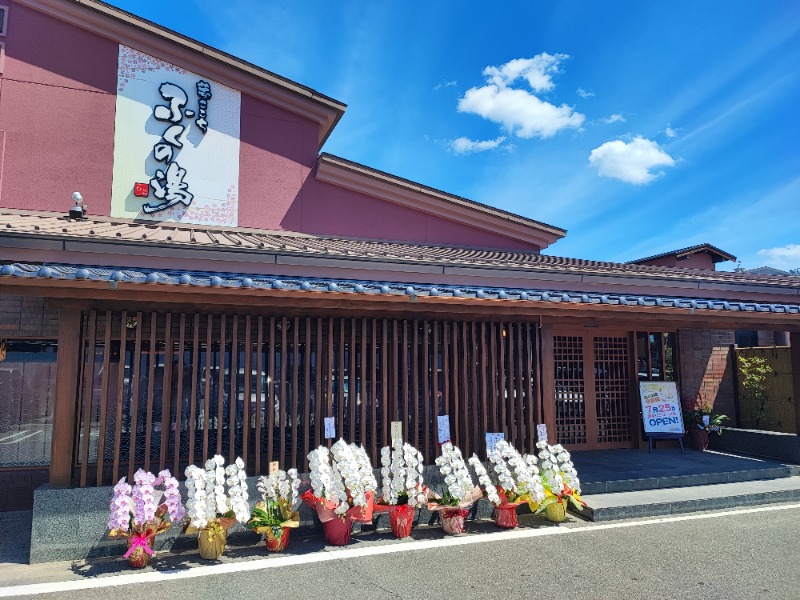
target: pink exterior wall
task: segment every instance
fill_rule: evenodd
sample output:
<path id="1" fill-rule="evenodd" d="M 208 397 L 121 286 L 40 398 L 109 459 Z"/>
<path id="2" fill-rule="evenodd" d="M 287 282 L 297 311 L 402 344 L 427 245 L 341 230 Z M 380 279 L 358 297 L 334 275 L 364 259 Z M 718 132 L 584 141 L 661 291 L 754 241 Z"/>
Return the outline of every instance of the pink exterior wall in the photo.
<path id="1" fill-rule="evenodd" d="M 118 43 L 12 2 L 10 3 L 5 68 L 0 80 L 0 148 L 2 163 L 0 170 L 0 207 L 65 212 L 72 203 L 71 192 L 81 191 L 92 215 L 109 216 L 113 165 Z M 243 227 L 424 243 L 539 251 L 536 246 L 418 211 L 315 180 L 314 166 L 318 156 L 318 125 L 312 121 L 242 93 L 240 132 L 239 226 Z"/>
<path id="2" fill-rule="evenodd" d="M 676 256 L 672 255 L 648 261 L 640 264 L 644 264 L 654 266 L 659 266 L 685 268 L 707 270 L 715 270 L 715 264 L 712 259 L 711 255 L 705 252 L 690 255 L 686 258 L 678 261 Z"/>
<path id="3" fill-rule="evenodd" d="M 66 211 L 72 203 L 71 193 L 79 189 L 94 214 L 108 215 L 110 208 L 114 131 L 117 44 L 81 29 L 61 22 L 10 1 L 4 71 L 0 80 L 0 130 L 3 137 L 0 179 L 0 207 L 40 210 Z"/>

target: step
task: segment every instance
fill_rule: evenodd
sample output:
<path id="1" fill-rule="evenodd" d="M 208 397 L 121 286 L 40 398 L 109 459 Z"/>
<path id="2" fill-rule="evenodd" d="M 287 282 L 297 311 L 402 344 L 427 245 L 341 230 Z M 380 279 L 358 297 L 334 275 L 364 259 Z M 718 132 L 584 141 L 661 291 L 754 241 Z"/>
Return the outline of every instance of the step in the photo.
<path id="1" fill-rule="evenodd" d="M 574 514 L 593 521 L 605 521 L 677 514 L 783 502 L 800 501 L 800 475 L 766 480 L 744 481 L 685 487 L 629 491 L 599 494 L 585 494 L 584 498 L 588 506 L 582 511 Z"/>
<path id="2" fill-rule="evenodd" d="M 671 488 L 704 486 L 708 485 L 787 478 L 800 475 L 800 467 L 791 465 L 781 465 L 767 468 L 675 475 L 670 475 L 654 477 L 622 479 L 592 482 L 582 482 L 582 491 L 584 495 L 590 495 Z"/>

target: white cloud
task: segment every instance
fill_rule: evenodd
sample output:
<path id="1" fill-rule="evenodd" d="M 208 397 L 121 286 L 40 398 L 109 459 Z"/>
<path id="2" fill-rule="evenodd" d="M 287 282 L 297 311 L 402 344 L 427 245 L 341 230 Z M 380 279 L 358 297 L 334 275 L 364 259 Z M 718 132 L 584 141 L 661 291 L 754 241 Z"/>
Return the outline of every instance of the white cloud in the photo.
<path id="1" fill-rule="evenodd" d="M 785 246 L 758 250 L 757 254 L 764 259 L 766 265 L 775 268 L 785 270 L 800 268 L 800 244 L 788 244 Z"/>
<path id="2" fill-rule="evenodd" d="M 529 91 L 509 86 L 523 78 L 535 93 L 554 90 L 552 75 L 559 72 L 559 63 L 568 57 L 562 54 L 552 55 L 542 53 L 530 59 L 515 59 L 498 67 L 492 66 L 484 68 L 483 74 L 486 78 L 486 85 L 469 89 L 459 101 L 457 109 L 461 112 L 472 113 L 503 126 L 506 130 L 520 138 L 549 137 L 566 128 L 579 128 L 585 119 L 584 115 L 576 112 L 565 104 L 557 106 L 542 100 Z"/>
<path id="3" fill-rule="evenodd" d="M 676 161 L 655 142 L 641 137 L 636 137 L 628 143 L 621 140 L 607 142 L 592 151 L 589 158 L 590 165 L 598 170 L 599 175 L 639 185 L 648 183 L 663 173 L 650 171 L 657 167 L 673 167 Z"/>
<path id="4" fill-rule="evenodd" d="M 674 138 L 678 137 L 678 132 L 677 130 L 672 128 L 671 126 L 667 125 L 667 126 L 664 133 L 665 133 L 666 137 L 670 138 Z"/>
<path id="5" fill-rule="evenodd" d="M 626 120 L 620 113 L 616 113 L 600 120 L 606 124 L 612 124 L 618 122 L 626 122 Z"/>
<path id="6" fill-rule="evenodd" d="M 454 87 L 457 85 L 457 81 L 444 81 L 434 86 L 433 90 L 437 91 L 445 87 Z"/>
<path id="7" fill-rule="evenodd" d="M 456 139 L 451 142 L 451 148 L 455 153 L 460 154 L 476 153 L 496 149 L 506 140 L 506 136 L 501 136 L 493 140 L 489 140 L 479 141 L 471 140 L 465 137 L 461 137 Z"/>
<path id="8" fill-rule="evenodd" d="M 596 93 L 589 91 L 587 91 L 582 88 L 578 88 L 577 91 L 578 95 L 585 99 L 587 98 L 594 97 Z"/>

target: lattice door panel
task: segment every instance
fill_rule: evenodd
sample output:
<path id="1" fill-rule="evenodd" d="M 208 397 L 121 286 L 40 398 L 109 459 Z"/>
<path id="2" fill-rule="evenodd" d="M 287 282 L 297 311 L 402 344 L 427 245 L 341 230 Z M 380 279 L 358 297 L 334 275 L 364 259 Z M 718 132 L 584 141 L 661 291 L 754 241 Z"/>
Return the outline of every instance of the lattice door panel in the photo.
<path id="1" fill-rule="evenodd" d="M 630 386 L 630 362 L 628 337 L 610 337 L 595 337 L 593 342 L 594 356 L 594 386 L 597 421 L 597 443 L 606 445 L 613 444 L 626 444 L 632 442 L 629 408 Z"/>
<path id="2" fill-rule="evenodd" d="M 571 445 L 585 445 L 587 441 L 587 424 L 584 371 L 584 341 L 582 336 L 564 336 L 556 335 L 553 346 L 555 372 L 554 377 L 554 384 L 556 411 L 556 435 L 559 443 Z"/>

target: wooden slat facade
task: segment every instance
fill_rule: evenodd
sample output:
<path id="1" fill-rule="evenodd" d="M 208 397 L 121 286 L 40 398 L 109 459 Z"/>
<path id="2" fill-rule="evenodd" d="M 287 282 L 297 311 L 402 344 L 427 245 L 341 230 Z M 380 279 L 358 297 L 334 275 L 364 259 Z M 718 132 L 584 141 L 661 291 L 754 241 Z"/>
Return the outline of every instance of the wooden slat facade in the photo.
<path id="1" fill-rule="evenodd" d="M 95 310 L 83 313 L 80 371 L 72 479 L 78 485 L 111 485 L 120 474 L 132 475 L 138 467 L 169 467 L 180 476 L 185 466 L 201 462 L 216 451 L 229 458 L 242 456 L 252 473 L 262 474 L 271 460 L 307 471 L 307 452 L 325 441 L 322 419 L 335 415 L 337 436 L 364 445 L 376 465 L 380 448 L 388 442 L 390 421 L 402 421 L 407 439 L 421 450 L 429 463 L 438 455 L 437 415 L 450 414 L 452 437 L 465 454 L 485 455 L 484 431 L 504 431 L 520 450 L 531 451 L 535 440 L 534 424 L 541 422 L 535 323 L 401 319 L 200 314 Z"/>

